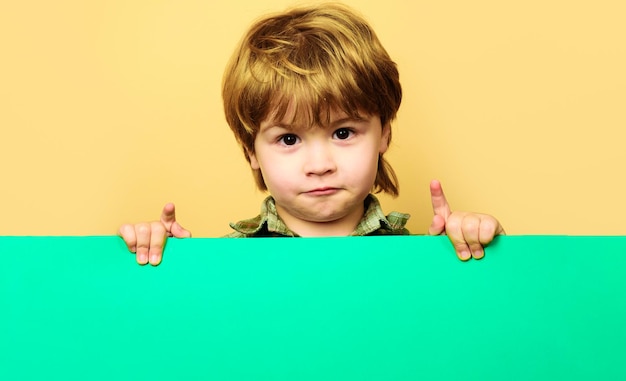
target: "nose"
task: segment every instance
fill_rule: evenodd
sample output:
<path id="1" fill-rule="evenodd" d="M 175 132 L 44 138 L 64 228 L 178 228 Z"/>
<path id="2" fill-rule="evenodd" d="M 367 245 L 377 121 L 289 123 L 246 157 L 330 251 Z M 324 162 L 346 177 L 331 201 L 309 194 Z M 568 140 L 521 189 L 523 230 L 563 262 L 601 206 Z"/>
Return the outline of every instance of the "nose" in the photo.
<path id="1" fill-rule="evenodd" d="M 329 143 L 319 141 L 309 143 L 306 149 L 306 153 L 304 165 L 304 170 L 307 176 L 311 175 L 314 176 L 319 176 L 334 172 L 336 171 L 336 164 L 332 148 Z"/>

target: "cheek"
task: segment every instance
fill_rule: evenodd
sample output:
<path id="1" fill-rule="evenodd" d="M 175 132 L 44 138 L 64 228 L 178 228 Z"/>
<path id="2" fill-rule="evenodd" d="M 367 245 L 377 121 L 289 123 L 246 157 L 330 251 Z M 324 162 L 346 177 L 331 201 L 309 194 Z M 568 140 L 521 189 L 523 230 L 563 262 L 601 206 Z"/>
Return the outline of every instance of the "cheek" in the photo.
<path id="1" fill-rule="evenodd" d="M 378 165 L 378 159 L 379 155 L 377 150 L 365 149 L 355 155 L 352 155 L 351 159 L 346 161 L 347 166 L 345 167 L 344 174 L 351 182 L 366 185 L 375 181 Z"/>
<path id="2" fill-rule="evenodd" d="M 259 159 L 260 170 L 270 193 L 274 193 L 283 189 L 288 189 L 292 187 L 292 183 L 297 183 L 298 178 L 293 168 L 293 165 L 290 161 L 278 158 L 274 160 L 270 157 L 263 157 Z"/>

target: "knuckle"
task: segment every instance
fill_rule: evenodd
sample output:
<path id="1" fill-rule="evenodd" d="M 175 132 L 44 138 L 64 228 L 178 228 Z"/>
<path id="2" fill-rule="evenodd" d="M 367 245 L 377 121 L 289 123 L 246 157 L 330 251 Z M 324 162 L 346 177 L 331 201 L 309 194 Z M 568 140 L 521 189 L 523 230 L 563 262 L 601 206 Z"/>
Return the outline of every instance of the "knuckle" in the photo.
<path id="1" fill-rule="evenodd" d="M 160 221 L 156 221 L 151 223 L 151 229 L 153 234 L 158 235 L 165 235 L 165 234 L 167 230 L 165 226 Z"/>
<path id="2" fill-rule="evenodd" d="M 464 233 L 474 234 L 478 232 L 480 226 L 480 222 L 477 218 L 473 217 L 468 217 L 463 220 L 462 229 Z"/>
<path id="3" fill-rule="evenodd" d="M 454 242 L 453 245 L 455 249 L 455 250 L 459 252 L 468 250 L 468 248 L 467 243 L 463 241 L 464 242 Z"/>
<path id="4" fill-rule="evenodd" d="M 483 248 L 481 244 L 477 243 L 471 243 L 470 245 L 469 243 L 470 250 L 473 252 L 478 252 L 482 251 Z"/>
<path id="5" fill-rule="evenodd" d="M 123 235 L 127 234 L 129 230 L 131 227 L 131 225 L 127 224 L 122 224 L 118 230 L 119 235 L 123 236 Z"/>
<path id="6" fill-rule="evenodd" d="M 135 231 L 133 226 L 129 224 L 125 224 L 120 227 L 118 231 L 118 235 L 122 237 L 126 242 L 134 242 L 135 240 Z"/>
<path id="7" fill-rule="evenodd" d="M 447 222 L 446 223 L 446 229 L 450 231 L 457 231 L 461 229 L 462 228 L 461 221 L 460 219 L 456 218 L 449 218 Z"/>
<path id="8" fill-rule="evenodd" d="M 138 234 L 145 235 L 149 235 L 151 232 L 151 228 L 149 224 L 145 223 L 140 223 L 136 225 L 135 224 L 135 229 Z"/>
<path id="9" fill-rule="evenodd" d="M 160 254 L 164 246 L 164 240 L 155 240 L 150 243 L 150 254 Z"/>
<path id="10" fill-rule="evenodd" d="M 485 233 L 493 236 L 495 234 L 496 228 L 496 224 L 493 220 L 489 219 L 490 220 L 484 221 L 481 225 L 481 231 Z"/>

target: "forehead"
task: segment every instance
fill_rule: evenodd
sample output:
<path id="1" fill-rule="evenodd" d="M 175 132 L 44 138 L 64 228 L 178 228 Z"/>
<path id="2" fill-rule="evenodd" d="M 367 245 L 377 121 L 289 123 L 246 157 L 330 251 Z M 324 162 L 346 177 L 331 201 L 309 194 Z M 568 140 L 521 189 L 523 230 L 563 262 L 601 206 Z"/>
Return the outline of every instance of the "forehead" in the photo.
<path id="1" fill-rule="evenodd" d="M 364 120 L 368 118 L 369 114 L 359 109 L 353 110 L 349 112 L 337 106 L 329 105 L 324 105 L 315 107 L 307 105 L 302 105 L 290 100 L 290 102 L 282 107 L 276 105 L 266 118 L 261 123 L 260 128 L 269 127 L 273 125 L 278 125 L 301 129 L 306 129 L 314 127 L 327 127 L 340 120 Z"/>

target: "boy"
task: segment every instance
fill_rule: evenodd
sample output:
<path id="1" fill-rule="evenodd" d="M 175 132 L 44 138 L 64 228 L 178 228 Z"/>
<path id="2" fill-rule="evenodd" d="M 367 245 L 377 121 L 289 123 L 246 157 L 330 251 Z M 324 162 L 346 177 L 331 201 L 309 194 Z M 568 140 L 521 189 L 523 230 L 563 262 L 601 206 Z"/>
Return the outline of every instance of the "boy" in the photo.
<path id="1" fill-rule="evenodd" d="M 262 19 L 253 25 L 241 41 L 225 71 L 222 93 L 226 118 L 250 165 L 258 187 L 270 194 L 263 203 L 260 216 L 230 225 L 235 230 L 229 237 L 289 236 L 296 237 L 401 234 L 410 234 L 405 227 L 409 215 L 393 212 L 385 217 L 376 198 L 370 192 L 386 192 L 394 196 L 398 195 L 398 183 L 394 171 L 383 157 L 391 140 L 391 123 L 399 108 L 402 94 L 397 68 L 366 21 L 346 7 L 334 3 L 294 9 Z M 448 234 L 461 261 L 484 256 L 483 247 L 504 231 L 496 219 L 488 215 L 451 211 L 438 181 L 432 181 L 430 187 L 434 215 L 429 235 Z M 121 226 L 119 232 L 139 264 L 159 265 L 166 237 L 191 237 L 176 220 L 174 204 L 166 204 L 160 221 Z"/>

